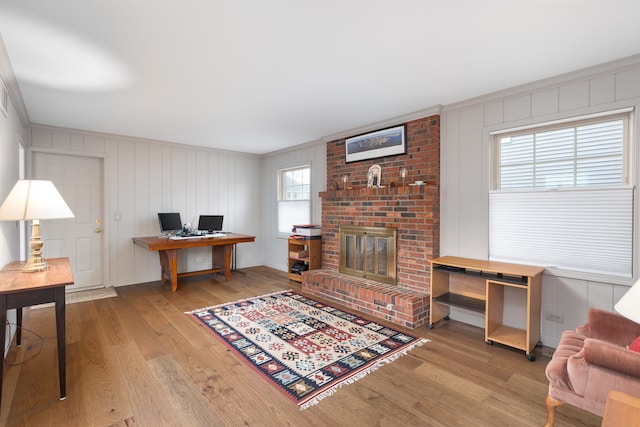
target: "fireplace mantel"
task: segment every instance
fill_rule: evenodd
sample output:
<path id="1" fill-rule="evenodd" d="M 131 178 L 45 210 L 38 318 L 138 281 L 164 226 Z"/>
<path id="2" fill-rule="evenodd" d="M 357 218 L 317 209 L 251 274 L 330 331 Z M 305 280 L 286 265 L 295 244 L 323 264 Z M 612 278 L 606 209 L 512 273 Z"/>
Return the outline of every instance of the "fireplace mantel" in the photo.
<path id="1" fill-rule="evenodd" d="M 319 197 L 322 199 L 340 199 L 354 197 L 365 197 L 388 196 L 398 195 L 399 196 L 427 194 L 437 193 L 439 189 L 437 185 L 426 184 L 419 186 L 411 186 L 407 185 L 398 187 L 369 188 L 365 187 L 361 188 L 349 188 L 345 190 L 328 190 L 323 192 L 319 192 Z"/>

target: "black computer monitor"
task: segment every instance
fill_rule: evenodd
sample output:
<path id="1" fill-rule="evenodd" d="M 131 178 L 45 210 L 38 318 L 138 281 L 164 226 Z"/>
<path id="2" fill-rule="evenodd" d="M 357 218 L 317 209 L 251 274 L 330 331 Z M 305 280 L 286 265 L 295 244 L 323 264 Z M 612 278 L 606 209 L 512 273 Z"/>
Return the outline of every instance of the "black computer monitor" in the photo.
<path id="1" fill-rule="evenodd" d="M 199 220 L 198 226 L 198 230 L 211 231 L 217 232 L 222 231 L 223 219 L 223 215 L 200 215 Z"/>
<path id="2" fill-rule="evenodd" d="M 158 213 L 158 217 L 160 225 L 161 232 L 165 232 L 182 231 L 182 224 L 181 219 L 179 213 Z"/>

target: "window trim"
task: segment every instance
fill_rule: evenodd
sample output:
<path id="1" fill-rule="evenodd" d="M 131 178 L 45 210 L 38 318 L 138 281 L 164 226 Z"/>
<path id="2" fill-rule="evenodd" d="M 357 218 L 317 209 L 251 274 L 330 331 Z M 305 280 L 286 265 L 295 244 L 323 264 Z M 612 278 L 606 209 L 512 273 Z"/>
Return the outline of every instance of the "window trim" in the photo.
<path id="1" fill-rule="evenodd" d="M 306 200 L 311 201 L 311 164 L 302 164 L 304 165 L 290 167 L 280 168 L 277 171 L 278 186 L 277 193 L 277 201 L 294 201 L 298 200 L 301 201 Z M 284 186 L 284 174 L 287 172 L 299 170 L 303 170 L 308 168 L 309 172 L 309 197 L 305 199 L 288 199 L 284 197 L 286 190 Z"/>
<path id="2" fill-rule="evenodd" d="M 502 193 L 508 198 L 508 193 L 519 194 L 566 194 L 584 192 L 585 194 L 603 191 L 628 191 L 627 203 L 632 213 L 626 220 L 631 222 L 630 230 L 624 233 L 630 240 L 631 247 L 624 255 L 630 257 L 626 271 L 613 273 L 593 270 L 588 268 L 556 264 L 553 260 L 557 260 L 550 251 L 545 262 L 536 262 L 548 268 L 550 274 L 560 274 L 565 277 L 581 278 L 590 277 L 606 278 L 607 281 L 624 282 L 636 274 L 637 246 L 637 234 L 635 230 L 637 226 L 636 209 L 639 203 L 635 200 L 636 189 L 634 142 L 636 133 L 634 129 L 635 117 L 635 107 L 629 107 L 602 112 L 525 125 L 506 129 L 495 129 L 487 132 L 491 151 L 490 156 L 492 163 L 489 179 L 490 187 L 488 196 L 489 212 L 488 255 L 490 259 L 509 262 L 536 263 L 530 257 L 516 261 L 504 258 L 492 249 L 494 230 L 499 230 L 491 212 L 493 208 L 493 195 Z M 501 165 L 500 160 L 500 139 L 509 136 L 537 133 L 558 129 L 575 128 L 583 125 L 610 121 L 623 120 L 621 184 L 549 188 L 500 188 Z M 516 257 L 516 253 L 507 252 L 509 257 Z M 548 215 L 540 214 L 540 218 L 548 219 Z M 521 236 L 518 245 L 526 238 Z M 549 242 L 549 247 L 553 247 L 553 242 Z M 592 249 L 597 250 L 595 243 Z M 504 253 L 504 246 L 500 250 Z"/>
<path id="3" fill-rule="evenodd" d="M 299 165 L 283 167 L 278 168 L 276 172 L 277 178 L 276 218 L 276 236 L 284 238 L 290 236 L 290 231 L 284 232 L 280 230 L 280 210 L 282 202 L 291 203 L 291 202 L 306 203 L 307 205 L 309 222 L 311 221 L 312 213 L 312 191 L 313 185 L 312 181 L 313 177 L 311 163 L 304 163 Z M 283 180 L 286 172 L 297 170 L 301 170 L 304 169 L 309 169 L 309 196 L 305 199 L 289 199 L 283 198 L 285 191 Z"/>
<path id="4" fill-rule="evenodd" d="M 501 184 L 500 179 L 501 175 L 500 150 L 500 139 L 506 136 L 515 137 L 534 133 L 533 134 L 562 129 L 575 128 L 585 125 L 600 123 L 621 119 L 623 121 L 622 174 L 622 182 L 617 186 L 622 186 L 629 185 L 630 181 L 631 159 L 631 147 L 632 119 L 633 107 L 599 113 L 563 119 L 507 129 L 499 130 L 490 132 L 492 148 L 492 158 L 493 164 L 491 178 L 491 191 L 510 191 L 510 189 L 500 189 Z M 533 191 L 540 190 L 540 188 L 521 188 L 516 191 Z M 594 186 L 588 186 L 584 188 L 594 188 Z M 577 187 L 565 187 L 568 188 L 579 188 Z"/>

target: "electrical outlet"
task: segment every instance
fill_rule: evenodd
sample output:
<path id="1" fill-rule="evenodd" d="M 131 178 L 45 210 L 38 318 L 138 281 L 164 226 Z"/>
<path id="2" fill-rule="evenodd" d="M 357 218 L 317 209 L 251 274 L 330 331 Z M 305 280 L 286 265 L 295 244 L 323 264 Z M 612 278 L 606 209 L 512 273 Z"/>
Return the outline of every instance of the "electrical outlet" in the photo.
<path id="1" fill-rule="evenodd" d="M 203 261 L 203 257 L 197 257 L 196 260 L 197 263 L 199 263 Z"/>
<path id="2" fill-rule="evenodd" d="M 393 309 L 393 305 L 390 303 L 386 305 L 386 309 L 391 310 Z"/>
<path id="3" fill-rule="evenodd" d="M 545 311 L 545 318 L 546 320 L 560 323 L 564 323 L 564 315 L 562 314 Z"/>

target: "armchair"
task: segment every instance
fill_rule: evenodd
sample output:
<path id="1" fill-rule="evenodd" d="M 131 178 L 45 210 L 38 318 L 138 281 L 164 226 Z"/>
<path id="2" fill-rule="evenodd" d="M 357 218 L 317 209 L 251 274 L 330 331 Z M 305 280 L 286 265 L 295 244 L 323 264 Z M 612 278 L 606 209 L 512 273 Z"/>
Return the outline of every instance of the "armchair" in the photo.
<path id="1" fill-rule="evenodd" d="M 549 381 L 549 391 L 546 399 L 547 411 L 547 422 L 545 427 L 554 426 L 556 407 L 567 403 L 597 415 L 603 416 L 608 391 L 614 389 L 640 398 L 640 353 L 629 349 L 629 345 L 640 336 L 640 325 L 624 317 L 612 312 L 591 308 L 588 314 L 588 322 L 574 331 L 563 331 L 558 347 L 546 368 L 546 375 Z"/>

